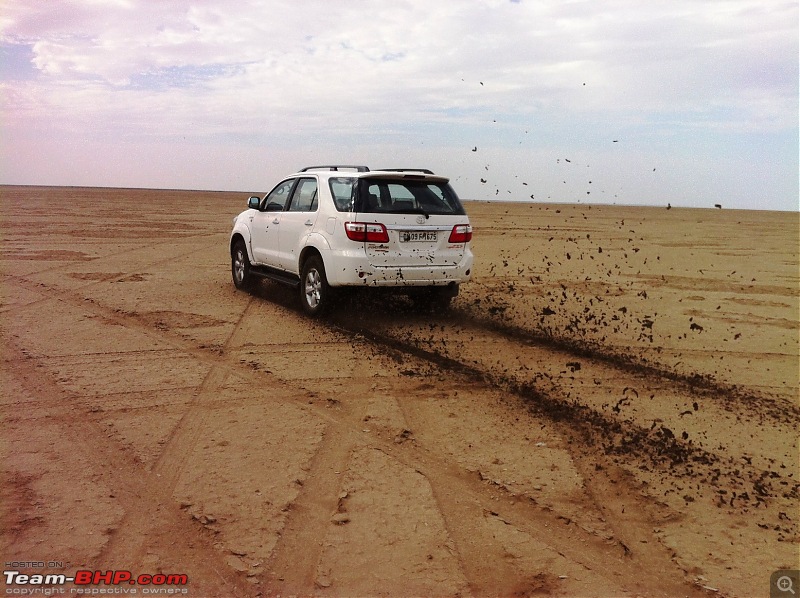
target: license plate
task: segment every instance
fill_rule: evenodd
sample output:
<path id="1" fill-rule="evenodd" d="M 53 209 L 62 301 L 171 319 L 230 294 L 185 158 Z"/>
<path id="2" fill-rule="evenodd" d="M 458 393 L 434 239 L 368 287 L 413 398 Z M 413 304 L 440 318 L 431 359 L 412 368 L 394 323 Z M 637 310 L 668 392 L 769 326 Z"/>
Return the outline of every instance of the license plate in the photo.
<path id="1" fill-rule="evenodd" d="M 411 231 L 409 232 L 401 232 L 400 237 L 403 242 L 435 242 L 437 239 L 437 232 L 433 231 L 431 232 Z"/>

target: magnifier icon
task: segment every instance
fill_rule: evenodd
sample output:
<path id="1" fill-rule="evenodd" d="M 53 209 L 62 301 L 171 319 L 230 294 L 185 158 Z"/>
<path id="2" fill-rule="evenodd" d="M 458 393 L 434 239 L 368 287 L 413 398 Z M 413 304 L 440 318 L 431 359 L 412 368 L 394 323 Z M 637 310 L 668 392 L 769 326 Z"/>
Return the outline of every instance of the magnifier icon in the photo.
<path id="1" fill-rule="evenodd" d="M 780 592 L 789 592 L 793 595 L 797 595 L 796 594 L 793 588 L 793 583 L 792 579 L 788 576 L 780 576 L 776 582 L 776 586 Z"/>

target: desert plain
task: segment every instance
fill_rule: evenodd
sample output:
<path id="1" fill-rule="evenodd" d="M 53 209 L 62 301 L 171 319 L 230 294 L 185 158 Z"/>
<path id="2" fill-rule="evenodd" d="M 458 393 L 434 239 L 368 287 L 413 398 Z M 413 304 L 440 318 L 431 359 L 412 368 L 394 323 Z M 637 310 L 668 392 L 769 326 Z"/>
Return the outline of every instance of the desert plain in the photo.
<path id="1" fill-rule="evenodd" d="M 266 281 L 247 294 L 231 284 L 228 239 L 232 217 L 244 209 L 248 193 L 2 186 L 0 190 L 0 332 L 2 336 L 1 557 L 25 574 L 123 570 L 138 574 L 186 574 L 187 586 L 95 587 L 137 594 L 170 590 L 195 597 L 266 596 L 769 596 L 770 575 L 778 569 L 800 569 L 798 427 L 800 224 L 798 213 L 604 205 L 465 202 L 474 230 L 475 272 L 446 314 L 422 311 L 405 298 L 362 293 L 347 296 L 329 317 L 312 321 L 300 313 L 294 290 Z M 22 586 L 5 583 L 4 593 L 20 595 Z"/>

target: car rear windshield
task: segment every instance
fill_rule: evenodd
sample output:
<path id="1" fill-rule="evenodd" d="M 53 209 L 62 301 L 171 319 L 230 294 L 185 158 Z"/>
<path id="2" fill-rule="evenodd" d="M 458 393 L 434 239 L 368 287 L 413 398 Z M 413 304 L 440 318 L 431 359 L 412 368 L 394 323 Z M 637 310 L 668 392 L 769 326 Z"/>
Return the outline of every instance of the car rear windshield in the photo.
<path id="1" fill-rule="evenodd" d="M 369 213 L 419 213 L 429 215 L 463 215 L 465 212 L 456 194 L 448 183 L 427 181 L 423 180 L 362 178 L 359 182 L 355 200 L 354 211 Z"/>

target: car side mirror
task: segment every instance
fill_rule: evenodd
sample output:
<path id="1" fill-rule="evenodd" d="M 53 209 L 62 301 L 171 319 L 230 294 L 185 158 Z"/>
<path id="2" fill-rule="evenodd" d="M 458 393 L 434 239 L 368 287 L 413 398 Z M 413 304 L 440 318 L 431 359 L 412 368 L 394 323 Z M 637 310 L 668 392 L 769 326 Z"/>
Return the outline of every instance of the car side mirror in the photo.
<path id="1" fill-rule="evenodd" d="M 248 208 L 251 209 L 259 209 L 260 203 L 261 201 L 259 197 L 255 196 L 251 196 L 248 200 Z"/>

